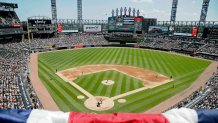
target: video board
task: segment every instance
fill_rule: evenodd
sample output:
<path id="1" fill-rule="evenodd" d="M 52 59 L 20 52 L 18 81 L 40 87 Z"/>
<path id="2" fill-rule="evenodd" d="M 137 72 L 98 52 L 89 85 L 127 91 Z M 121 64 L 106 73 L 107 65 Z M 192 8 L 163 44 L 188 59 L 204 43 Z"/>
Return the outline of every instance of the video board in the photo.
<path id="1" fill-rule="evenodd" d="M 198 27 L 193 27 L 192 32 L 192 37 L 197 37 L 199 29 Z"/>
<path id="2" fill-rule="evenodd" d="M 201 37 L 205 38 L 216 39 L 218 39 L 218 27 L 214 27 L 210 28 L 204 28 L 203 36 Z"/>
<path id="3" fill-rule="evenodd" d="M 101 25 L 84 25 L 83 27 L 83 31 L 87 33 L 94 33 L 101 32 L 102 29 L 100 28 L 102 28 Z"/>
<path id="4" fill-rule="evenodd" d="M 167 26 L 149 26 L 149 28 L 148 32 L 151 33 L 165 33 L 163 34 L 167 33 L 165 34 L 169 33 L 169 27 Z"/>
<path id="5" fill-rule="evenodd" d="M 14 9 L 18 8 L 18 4 L 12 3 L 10 3 L 0 2 L 0 10 L 3 11 L 7 11 L 5 10 L 10 11 Z"/>
<path id="6" fill-rule="evenodd" d="M 40 25 L 45 25 L 52 24 L 51 20 L 41 19 L 30 19 L 28 20 L 31 25 L 31 26 Z"/>
<path id="7" fill-rule="evenodd" d="M 141 17 L 130 17 L 121 16 L 117 17 L 109 17 L 108 20 L 108 32 L 134 32 L 134 31 L 138 32 L 142 32 L 142 22 L 143 18 Z"/>

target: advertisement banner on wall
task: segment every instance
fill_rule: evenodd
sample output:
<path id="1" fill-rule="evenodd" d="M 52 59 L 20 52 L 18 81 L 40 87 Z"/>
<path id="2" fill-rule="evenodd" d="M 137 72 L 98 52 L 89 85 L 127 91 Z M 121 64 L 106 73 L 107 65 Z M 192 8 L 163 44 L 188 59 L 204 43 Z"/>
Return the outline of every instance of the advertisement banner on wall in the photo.
<path id="1" fill-rule="evenodd" d="M 169 27 L 165 26 L 149 26 L 149 33 L 168 33 L 169 31 Z"/>
<path id="2" fill-rule="evenodd" d="M 77 30 L 64 30 L 61 32 L 66 33 L 78 33 L 79 32 L 78 28 Z"/>
<path id="3" fill-rule="evenodd" d="M 58 25 L 58 31 L 59 33 L 63 31 L 63 26 L 60 22 Z"/>
<path id="4" fill-rule="evenodd" d="M 192 37 L 197 37 L 198 33 L 198 27 L 193 27 L 192 32 Z"/>
<path id="5" fill-rule="evenodd" d="M 101 25 L 84 25 L 83 30 L 84 28 L 84 32 L 89 33 L 95 33 L 103 31 L 102 30 Z"/>
<path id="6" fill-rule="evenodd" d="M 74 46 L 75 49 L 79 49 L 83 48 L 83 45 L 78 45 Z"/>
<path id="7" fill-rule="evenodd" d="M 204 28 L 203 34 L 202 37 L 204 38 L 217 39 L 218 39 L 218 27 L 211 27 L 207 28 Z"/>

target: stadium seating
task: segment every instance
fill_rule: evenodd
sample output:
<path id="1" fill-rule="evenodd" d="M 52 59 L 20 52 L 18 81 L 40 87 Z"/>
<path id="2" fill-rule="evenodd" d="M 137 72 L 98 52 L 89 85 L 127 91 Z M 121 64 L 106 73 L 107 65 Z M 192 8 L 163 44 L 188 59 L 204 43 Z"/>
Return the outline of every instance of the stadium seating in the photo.
<path id="1" fill-rule="evenodd" d="M 190 95 L 190 96 L 186 98 L 182 101 L 168 109 L 169 110 L 175 108 L 179 108 L 183 107 L 197 109 L 218 109 L 218 95 L 217 97 L 218 89 L 218 68 L 216 73 L 214 73 L 214 76 L 210 78 L 206 84 L 205 88 L 204 89 L 200 88 L 201 89 L 197 90 Z"/>
<path id="2" fill-rule="evenodd" d="M 209 55 L 213 55 L 218 56 L 218 41 L 216 40 L 206 40 L 198 38 L 186 37 L 168 36 L 147 34 L 144 41 L 138 43 L 140 46 L 145 47 L 156 49 L 161 49 L 171 51 L 183 51 L 194 54 L 197 53 L 204 54 Z M 210 58 L 213 60 L 218 60 L 218 58 L 214 59 L 215 58 Z M 204 58 L 208 58 L 210 57 L 206 57 Z M 203 55 L 201 56 L 204 57 Z"/>
<path id="3" fill-rule="evenodd" d="M 27 67 L 28 69 L 28 60 L 29 54 L 28 50 L 24 50 L 26 46 L 19 42 L 18 43 L 14 42 L 1 41 L 0 48 L 0 99 L 0 109 L 24 109 L 41 108 L 41 105 L 34 91 L 30 82 L 27 78 L 28 78 Z M 23 96 L 25 96 L 22 90 L 24 91 L 28 91 L 28 95 L 26 96 L 30 97 L 31 104 L 27 106 Z M 20 81 L 18 76 L 22 76 L 22 80 Z M 20 88 L 25 88 L 23 89 Z"/>
<path id="4" fill-rule="evenodd" d="M 1 11 L 0 17 L 0 21 L 1 25 L 6 25 L 19 24 L 20 22 L 15 12 L 11 11 Z"/>
<path id="5" fill-rule="evenodd" d="M 203 48 L 198 50 L 198 52 L 206 53 L 213 54 L 218 54 L 218 45 L 213 43 L 208 43 L 210 44 L 206 44 Z"/>
<path id="6" fill-rule="evenodd" d="M 54 45 L 58 47 L 65 47 L 77 45 L 107 45 L 108 43 L 104 38 L 102 35 L 88 34 L 73 34 L 71 35 L 64 35 L 59 38 L 42 39 L 35 39 L 31 40 L 31 46 L 34 47 L 41 47 L 41 48 L 43 47 L 50 46 Z M 25 42 L 28 43 L 27 39 Z"/>

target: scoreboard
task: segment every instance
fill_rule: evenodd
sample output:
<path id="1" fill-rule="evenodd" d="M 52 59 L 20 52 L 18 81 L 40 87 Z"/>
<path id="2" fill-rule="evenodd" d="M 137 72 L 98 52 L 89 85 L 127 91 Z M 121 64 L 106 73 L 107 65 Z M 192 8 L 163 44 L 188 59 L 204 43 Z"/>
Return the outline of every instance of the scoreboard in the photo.
<path id="1" fill-rule="evenodd" d="M 52 20 L 50 19 L 42 19 L 39 17 L 35 17 L 37 18 L 29 18 L 28 21 L 29 27 L 28 27 L 31 33 L 42 34 L 51 34 L 57 31 L 56 28 L 56 27 L 53 23 L 52 25 Z M 64 25 L 59 25 L 59 31 L 61 31 L 61 26 L 62 26 Z"/>
<path id="2" fill-rule="evenodd" d="M 136 31 L 138 33 L 142 33 L 142 23 L 143 17 L 132 17 L 120 16 L 118 17 L 109 17 L 108 20 L 108 30 L 109 34 L 111 32 L 132 32 Z"/>
<path id="3" fill-rule="evenodd" d="M 47 25 L 52 24 L 52 21 L 49 19 L 28 19 L 29 24 L 31 24 L 31 26 L 42 25 Z"/>
<path id="4" fill-rule="evenodd" d="M 203 36 L 201 37 L 205 38 L 216 39 L 218 39 L 218 27 L 213 27 L 209 28 L 204 28 Z"/>

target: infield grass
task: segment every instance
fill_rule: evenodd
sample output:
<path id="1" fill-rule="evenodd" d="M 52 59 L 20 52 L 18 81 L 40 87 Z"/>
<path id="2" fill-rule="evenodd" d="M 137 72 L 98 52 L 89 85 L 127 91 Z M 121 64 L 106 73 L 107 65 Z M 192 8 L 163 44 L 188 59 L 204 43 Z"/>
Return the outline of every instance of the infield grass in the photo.
<path id="1" fill-rule="evenodd" d="M 127 65 L 134 66 L 143 68 L 155 71 L 161 74 L 168 76 L 173 76 L 174 81 L 157 87 L 152 89 L 148 89 L 128 96 L 124 97 L 127 101 L 125 104 L 119 104 L 115 99 L 115 106 L 110 110 L 102 112 L 96 112 L 99 113 L 124 112 L 143 112 L 165 100 L 174 95 L 180 92 L 190 86 L 193 81 L 205 70 L 211 62 L 209 61 L 192 58 L 179 55 L 170 54 L 165 52 L 149 50 L 128 48 L 86 48 L 88 49 L 70 50 L 62 51 L 45 53 L 39 54 L 39 60 L 38 64 L 39 70 L 39 76 L 41 80 L 50 93 L 53 98 L 59 107 L 63 111 L 72 111 L 91 112 L 95 112 L 86 108 L 83 104 L 85 100 L 78 100 L 77 97 L 79 95 L 83 95 L 82 93 L 60 78 L 55 74 L 57 68 L 58 71 L 80 66 L 96 64 L 114 64 Z M 83 77 L 75 81 L 80 86 L 88 91 L 92 94 L 96 96 L 102 95 L 110 97 L 133 90 L 139 88 L 143 86 L 141 81 L 118 72 L 114 71 L 105 71 L 107 72 L 102 72 L 83 76 Z M 105 87 L 99 83 L 104 79 L 108 79 L 115 80 L 116 84 L 117 85 Z M 175 88 L 171 88 L 174 83 Z"/>
<path id="2" fill-rule="evenodd" d="M 75 82 L 87 91 L 91 93 L 92 95 L 97 96 L 101 96 L 112 97 L 126 92 L 134 90 L 139 88 L 144 87 L 143 83 L 142 81 L 126 75 L 122 73 L 112 70 L 107 70 L 109 71 L 95 73 L 93 74 L 85 75 L 81 77 L 80 77 L 73 82 Z M 113 85 L 108 86 L 101 83 L 104 80 L 111 80 L 115 82 Z"/>

